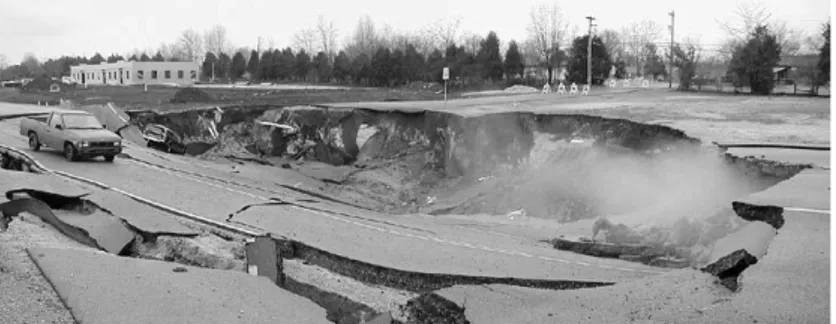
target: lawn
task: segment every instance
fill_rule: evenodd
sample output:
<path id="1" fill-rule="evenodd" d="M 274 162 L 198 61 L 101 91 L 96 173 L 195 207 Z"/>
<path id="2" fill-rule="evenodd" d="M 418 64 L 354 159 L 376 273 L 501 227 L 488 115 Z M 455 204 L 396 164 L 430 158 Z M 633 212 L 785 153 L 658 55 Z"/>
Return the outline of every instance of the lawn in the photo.
<path id="1" fill-rule="evenodd" d="M 147 92 L 140 86 L 121 87 L 109 86 L 99 86 L 95 87 L 67 89 L 60 93 L 51 93 L 47 92 L 35 93 L 22 92 L 16 88 L 0 88 L 0 101 L 18 103 L 35 104 L 39 102 L 47 102 L 51 105 L 57 105 L 61 99 L 70 100 L 77 104 L 84 105 L 102 104 L 110 102 L 124 109 L 143 109 L 151 108 L 160 111 L 219 105 L 242 104 L 264 104 L 287 105 L 341 102 L 398 100 L 418 101 L 443 99 L 443 95 L 427 91 L 379 89 L 375 88 L 321 89 L 304 88 L 274 89 L 210 88 L 200 88 L 216 100 L 210 102 L 177 104 L 169 102 L 181 88 L 158 86 L 149 86 Z"/>
<path id="2" fill-rule="evenodd" d="M 504 111 L 528 111 L 540 113 L 574 113 L 626 119 L 641 122 L 667 125 L 684 131 L 689 135 L 707 142 L 759 142 L 784 143 L 830 144 L 830 98 L 816 97 L 735 95 L 725 93 L 693 92 L 682 92 L 666 89 L 614 89 L 594 88 L 589 96 L 570 96 L 554 94 L 535 94 L 495 97 L 479 97 L 439 102 L 366 102 L 333 104 L 339 107 L 356 107 L 386 109 L 427 109 L 448 111 L 464 115 L 474 115 Z"/>

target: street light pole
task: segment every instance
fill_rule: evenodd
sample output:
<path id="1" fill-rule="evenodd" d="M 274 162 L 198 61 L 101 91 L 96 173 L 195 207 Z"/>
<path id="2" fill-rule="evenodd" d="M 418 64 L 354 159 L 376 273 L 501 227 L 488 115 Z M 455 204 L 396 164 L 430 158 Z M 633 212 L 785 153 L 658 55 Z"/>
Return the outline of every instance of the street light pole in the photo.
<path id="1" fill-rule="evenodd" d="M 590 15 L 585 18 L 589 21 L 588 34 L 588 40 L 587 63 L 587 85 L 591 87 L 592 77 L 592 28 L 593 26 L 592 21 L 596 19 Z"/>
<path id="2" fill-rule="evenodd" d="M 674 26 L 675 12 L 670 10 L 669 14 L 671 18 L 670 30 L 671 32 L 670 48 L 669 53 L 670 51 L 669 64 L 670 66 L 669 71 L 670 71 L 668 76 L 669 80 L 669 88 L 672 88 L 673 68 L 673 61 L 674 55 L 673 51 L 674 47 Z"/>

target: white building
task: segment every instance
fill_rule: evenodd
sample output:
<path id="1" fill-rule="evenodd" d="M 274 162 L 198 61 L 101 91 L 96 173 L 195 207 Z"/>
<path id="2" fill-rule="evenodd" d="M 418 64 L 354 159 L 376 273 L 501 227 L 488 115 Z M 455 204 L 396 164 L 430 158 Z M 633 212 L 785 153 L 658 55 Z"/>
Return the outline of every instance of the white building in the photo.
<path id="1" fill-rule="evenodd" d="M 70 75 L 77 83 L 85 85 L 130 85 L 153 84 L 167 84 L 192 85 L 198 80 L 199 64 L 194 62 L 152 62 L 121 61 L 113 63 L 103 63 L 95 65 L 84 64 L 70 67 Z"/>

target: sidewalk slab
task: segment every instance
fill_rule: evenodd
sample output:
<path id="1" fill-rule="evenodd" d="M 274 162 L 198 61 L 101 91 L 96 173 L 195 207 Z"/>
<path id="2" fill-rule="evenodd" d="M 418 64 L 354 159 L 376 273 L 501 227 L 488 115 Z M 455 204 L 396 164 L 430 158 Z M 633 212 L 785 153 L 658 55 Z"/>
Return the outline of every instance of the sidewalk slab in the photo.
<path id="1" fill-rule="evenodd" d="M 737 200 L 748 204 L 761 205 L 773 205 L 787 208 L 791 207 L 813 209 L 830 210 L 830 171 L 821 169 L 806 169 L 795 176 L 761 192 L 758 192 L 744 198 Z"/>
<path id="2" fill-rule="evenodd" d="M 36 191 L 71 198 L 78 198 L 89 194 L 89 192 L 58 177 L 51 175 L 46 175 L 0 169 L 0 192 L 7 195 L 11 191 L 18 191 L 22 192 L 31 191 Z"/>
<path id="3" fill-rule="evenodd" d="M 225 324 L 232 323 L 328 323 L 325 310 L 308 300 L 281 289 L 265 278 L 240 272 L 205 269 L 158 261 L 117 257 L 98 252 L 50 248 L 34 248 L 27 251 L 67 305 L 80 323 L 94 324 L 131 323 Z"/>

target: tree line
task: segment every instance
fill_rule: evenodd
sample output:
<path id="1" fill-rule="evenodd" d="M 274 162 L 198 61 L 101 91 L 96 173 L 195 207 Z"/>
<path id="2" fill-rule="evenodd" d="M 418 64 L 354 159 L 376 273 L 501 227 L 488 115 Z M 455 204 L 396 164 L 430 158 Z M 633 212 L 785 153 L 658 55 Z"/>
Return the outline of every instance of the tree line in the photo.
<path id="1" fill-rule="evenodd" d="M 291 45 L 279 49 L 272 39 L 260 37 L 256 48 L 244 47 L 237 48 L 228 40 L 226 27 L 218 25 L 201 32 L 191 29 L 184 30 L 174 42 L 161 44 L 157 49 L 105 56 L 98 53 L 89 58 L 67 56 L 40 62 L 30 53 L 21 63 L 2 69 L 2 59 L 0 65 L 4 79 L 42 74 L 53 76 L 67 75 L 71 64 L 113 62 L 124 59 L 140 61 L 189 61 L 201 63 L 203 77 L 218 80 L 249 80 L 261 82 L 306 82 L 356 84 L 370 86 L 402 86 L 416 81 L 441 82 L 442 67 L 449 67 L 452 86 L 489 82 L 523 83 L 538 84 L 564 78 L 570 82 L 585 83 L 589 35 L 579 34 L 577 26 L 571 26 L 558 3 L 543 3 L 530 8 L 526 38 L 518 42 L 513 39 L 504 44 L 493 30 L 484 36 L 460 29 L 462 19 L 455 17 L 441 19 L 415 31 L 407 32 L 399 31 L 388 25 L 379 26 L 368 16 L 361 17 L 352 33 L 338 46 L 338 32 L 331 23 L 321 15 L 313 26 L 302 28 L 293 36 Z M 682 87 L 687 88 L 693 79 L 700 77 L 699 62 L 706 59 L 703 46 L 697 41 L 687 38 L 671 47 L 661 45 L 663 27 L 653 21 L 641 20 L 617 30 L 608 28 L 592 34 L 592 60 L 593 82 L 599 83 L 608 78 L 642 77 L 653 79 L 670 78 L 667 60 L 672 58 Z M 729 40 L 711 59 L 728 67 L 728 76 L 745 74 L 740 64 L 778 64 L 775 60 L 753 59 L 762 53 L 754 50 L 743 51 L 757 27 L 765 27 L 780 48 L 779 55 L 793 55 L 804 49 L 822 52 L 824 45 L 819 37 L 802 38 L 800 32 L 775 19 L 761 6 L 738 6 L 735 19 L 719 23 L 729 33 Z M 825 75 L 817 73 L 817 83 Z M 737 77 L 749 83 L 751 78 Z"/>

